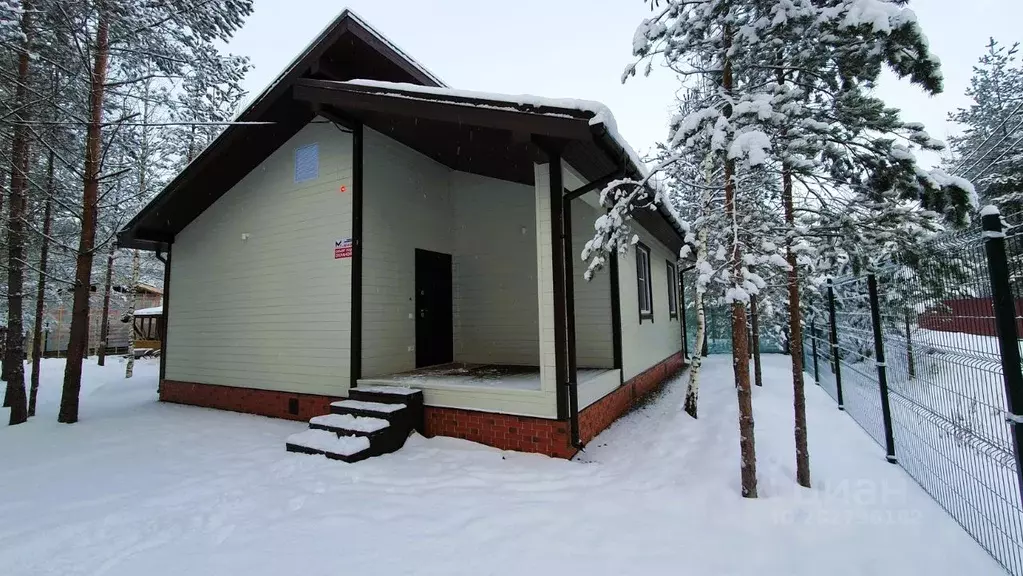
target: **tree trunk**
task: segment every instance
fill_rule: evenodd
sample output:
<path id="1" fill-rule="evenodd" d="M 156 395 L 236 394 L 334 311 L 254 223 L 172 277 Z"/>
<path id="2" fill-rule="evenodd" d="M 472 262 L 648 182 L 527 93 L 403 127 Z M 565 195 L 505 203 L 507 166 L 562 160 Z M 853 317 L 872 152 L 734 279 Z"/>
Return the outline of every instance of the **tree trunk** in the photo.
<path id="1" fill-rule="evenodd" d="M 82 229 L 76 261 L 73 307 L 60 411 L 58 421 L 64 423 L 75 423 L 78 419 L 78 414 L 83 358 L 87 342 L 89 315 L 91 276 L 96 230 L 102 149 L 102 119 L 108 55 L 108 25 L 106 7 L 100 2 L 95 47 L 95 60 L 90 85 L 90 111 L 86 142 L 84 172 Z"/>
<path id="2" fill-rule="evenodd" d="M 684 411 L 695 419 L 698 418 L 699 379 L 706 343 L 705 286 L 700 285 L 698 276 L 694 305 L 697 324 L 694 354 L 692 358 L 684 404 Z M 705 172 L 706 186 L 701 195 L 701 203 L 700 207 L 703 215 L 707 215 L 711 209 L 711 189 L 714 154 L 708 154 L 704 161 L 703 167 Z M 705 261 L 707 257 L 707 244 L 708 232 L 704 225 L 697 231 L 696 249 L 697 263 Z"/>
<path id="3" fill-rule="evenodd" d="M 699 376 L 701 370 L 703 354 L 697 353 L 692 356 L 684 407 L 685 412 L 695 419 L 698 415 Z M 696 350 L 701 350 L 706 336 L 706 322 L 704 302 L 704 291 L 698 288 L 696 293 L 695 308 L 697 324 L 696 337 Z M 706 254 L 705 243 L 702 251 Z M 704 238 L 707 233 L 703 232 Z"/>
<path id="4" fill-rule="evenodd" d="M 744 302 L 736 300 L 732 304 L 732 345 L 733 365 L 739 412 L 741 472 L 741 490 L 743 498 L 757 498 L 757 487 L 754 424 L 749 369 L 746 308 Z M 730 239 L 730 262 L 732 278 L 742 278 L 742 248 L 739 237 L 735 182 L 735 161 L 726 156 L 724 164 L 725 211 L 732 228 Z M 732 37 L 731 26 L 726 24 L 724 34 L 722 87 L 727 99 L 731 100 L 733 85 L 733 66 L 730 53 Z M 728 103 L 723 111 L 726 116 L 732 117 L 732 106 Z"/>
<path id="5" fill-rule="evenodd" d="M 17 124 L 14 129 L 11 158 L 12 163 L 9 210 L 7 225 L 8 271 L 7 299 L 8 303 L 7 342 L 4 360 L 7 371 L 7 392 L 10 402 L 10 425 L 19 424 L 28 420 L 24 367 L 23 291 L 24 287 L 26 195 L 28 184 L 28 172 L 30 168 L 30 142 L 27 125 Z M 29 121 L 29 110 L 25 108 L 30 72 L 30 47 L 32 39 L 32 21 L 33 9 L 29 0 L 24 0 L 21 27 L 22 32 L 25 36 L 18 59 L 18 70 L 15 105 L 19 109 L 18 118 L 23 122 Z"/>
<path id="6" fill-rule="evenodd" d="M 139 282 L 140 272 L 140 262 L 138 249 L 133 250 L 132 269 L 132 282 L 130 290 L 129 309 L 129 331 L 128 352 L 126 366 L 125 378 L 132 378 L 135 358 L 135 317 L 134 315 L 137 303 L 137 287 Z"/>
<path id="7" fill-rule="evenodd" d="M 43 219 L 42 234 L 42 244 L 40 252 L 36 305 L 33 332 L 33 343 L 28 414 L 31 417 L 35 415 L 36 402 L 39 384 L 39 377 L 41 358 L 43 351 L 43 317 L 45 302 L 46 272 L 48 263 L 49 239 L 52 217 L 52 198 L 54 191 L 54 154 L 51 150 L 48 156 L 47 163 L 47 171 L 46 196 Z"/>
<path id="8" fill-rule="evenodd" d="M 101 320 L 100 337 L 98 355 L 98 366 L 105 366 L 105 361 L 109 328 L 109 308 L 111 292 L 111 285 L 112 273 L 115 255 L 116 244 L 112 241 L 110 245 L 108 256 L 103 303 L 103 308 Z"/>
<path id="9" fill-rule="evenodd" d="M 754 365 L 754 382 L 756 386 L 762 386 L 762 371 L 760 347 L 759 315 L 758 304 L 756 295 L 751 295 L 750 302 L 751 327 L 752 335 L 752 349 Z"/>
<path id="10" fill-rule="evenodd" d="M 809 488 L 811 484 L 807 436 L 807 427 L 805 407 L 803 355 L 795 350 L 794 346 L 801 346 L 802 338 L 799 280 L 796 255 L 792 249 L 792 235 L 795 231 L 791 168 L 787 163 L 783 163 L 783 199 L 786 221 L 789 232 L 786 236 L 786 259 L 789 268 L 788 273 L 789 343 L 793 381 L 794 432 L 796 451 L 796 471 L 798 484 Z"/>
<path id="11" fill-rule="evenodd" d="M 799 281 L 799 275 L 796 255 L 792 247 L 795 231 L 793 189 L 791 165 L 783 159 L 782 166 L 782 196 L 787 233 L 785 241 L 788 287 L 788 309 L 787 346 L 791 359 L 793 382 L 794 432 L 796 451 L 796 471 L 798 484 L 805 487 L 811 487 L 805 406 L 804 379 L 804 363 Z M 783 68 L 777 70 L 777 80 L 780 85 L 784 85 L 786 81 L 786 74 Z M 794 346 L 799 346 L 798 352 Z"/>

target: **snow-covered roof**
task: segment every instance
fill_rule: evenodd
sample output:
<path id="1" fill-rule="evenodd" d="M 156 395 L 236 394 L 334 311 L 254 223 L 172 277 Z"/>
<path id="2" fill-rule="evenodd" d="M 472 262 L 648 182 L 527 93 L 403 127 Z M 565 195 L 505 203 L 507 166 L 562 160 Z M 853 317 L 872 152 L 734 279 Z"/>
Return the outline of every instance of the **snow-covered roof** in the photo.
<path id="1" fill-rule="evenodd" d="M 343 45 L 348 50 L 353 43 L 338 42 L 342 35 L 350 34 L 361 40 L 402 70 L 401 76 L 444 86 L 443 82 L 424 66 L 410 57 L 408 53 L 352 11 L 346 8 L 332 21 L 289 63 L 287 67 L 237 113 L 228 127 L 188 163 L 169 184 L 126 224 L 118 234 L 118 241 L 121 246 L 153 250 L 159 249 L 166 241 L 139 237 L 137 232 L 144 227 L 164 236 L 164 227 L 172 227 L 166 213 L 160 213 L 160 208 L 170 203 L 172 194 L 183 188 L 190 186 L 194 176 L 207 174 L 212 169 L 222 174 L 230 170 L 219 160 L 220 152 L 236 140 L 231 140 L 247 127 L 240 123 L 266 121 L 265 112 L 287 94 L 291 83 L 315 67 L 327 51 Z M 290 137 L 287 127 L 259 137 L 264 142 L 277 138 L 285 139 Z M 271 123 L 282 124 L 277 116 L 269 118 Z M 210 198 L 209 190 L 205 188 L 203 193 Z M 149 218 L 155 218 L 156 222 L 145 222 Z M 239 180 L 243 175 L 231 174 Z M 244 138 L 248 143 L 252 138 Z"/>
<path id="2" fill-rule="evenodd" d="M 466 106 L 493 107 L 503 104 L 516 109 L 525 109 L 532 112 L 546 115 L 561 116 L 558 110 L 571 110 L 590 115 L 589 122 L 591 126 L 603 126 L 611 137 L 629 156 L 636 169 L 645 177 L 649 172 L 646 165 L 638 154 L 619 133 L 614 115 L 606 105 L 597 101 L 569 98 L 554 98 L 523 94 L 508 94 L 450 88 L 445 86 L 437 87 L 385 81 L 359 79 L 337 83 L 352 86 L 360 86 L 375 89 L 379 92 L 401 97 L 407 97 L 411 94 L 429 95 L 443 97 L 447 99 L 463 99 Z"/>
<path id="3" fill-rule="evenodd" d="M 272 121 L 277 127 L 268 131 L 239 124 L 230 126 L 123 228 L 117 237 L 121 246 L 159 250 L 191 221 L 304 125 L 312 114 L 310 105 L 369 114 L 371 119 L 392 118 L 389 136 L 414 148 L 433 147 L 449 167 L 511 181 L 532 181 L 531 151 L 519 142 L 515 151 L 519 156 L 514 163 L 492 152 L 503 143 L 501 133 L 512 131 L 580 143 L 567 152 L 586 165 L 587 178 L 605 177 L 607 170 L 622 170 L 645 177 L 649 173 L 644 161 L 619 133 L 613 114 L 606 106 L 596 101 L 458 90 L 443 85 L 434 75 L 351 11 L 345 10 L 237 117 L 245 122 Z M 462 125 L 470 115 L 485 129 L 461 143 L 462 132 L 453 132 L 444 139 L 432 139 L 418 124 L 419 120 Z M 460 155 L 466 144 L 480 147 L 488 158 Z M 393 82 L 374 80 L 326 80 L 347 76 L 389 77 Z M 661 207 L 660 211 L 681 238 L 676 220 L 670 212 Z M 340 54 L 351 65 L 343 71 L 331 69 Z M 379 68 L 373 53 L 394 65 Z M 370 95 L 374 98 L 352 97 L 355 92 Z M 361 120 L 372 129 L 373 121 Z M 476 108 L 471 113 L 460 108 Z"/>
<path id="4" fill-rule="evenodd" d="M 351 18 L 361 24 L 364 28 L 406 60 L 410 64 L 441 86 L 447 85 L 428 69 L 390 39 L 381 33 L 364 19 L 351 9 L 346 8 L 338 17 L 339 19 L 346 11 Z"/>
<path id="5" fill-rule="evenodd" d="M 159 316 L 163 314 L 163 309 L 162 305 L 157 307 L 154 307 L 135 310 L 134 316 L 138 317 Z"/>
<path id="6" fill-rule="evenodd" d="M 383 44 L 392 49 L 412 66 L 441 86 L 447 86 L 423 65 L 414 59 L 405 51 L 349 8 L 345 8 L 320 31 L 298 54 L 278 76 L 273 80 L 247 105 L 236 115 L 234 120 L 238 120 L 246 111 L 268 95 L 303 62 L 318 45 L 328 36 L 330 31 L 347 17 L 356 22 Z"/>

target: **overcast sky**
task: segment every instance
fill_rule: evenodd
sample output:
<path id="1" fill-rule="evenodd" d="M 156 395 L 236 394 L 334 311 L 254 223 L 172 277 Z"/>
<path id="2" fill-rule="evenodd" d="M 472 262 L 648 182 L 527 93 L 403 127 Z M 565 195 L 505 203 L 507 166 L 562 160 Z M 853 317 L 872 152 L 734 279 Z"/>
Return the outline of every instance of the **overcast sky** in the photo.
<path id="1" fill-rule="evenodd" d="M 650 78 L 634 78 L 622 86 L 619 75 L 630 60 L 632 32 L 647 12 L 644 0 L 518 0 L 514 2 L 488 2 L 477 0 L 268 0 L 255 0 L 255 12 L 230 45 L 231 52 L 250 57 L 254 66 L 244 85 L 253 95 L 259 92 L 347 5 L 451 87 L 471 90 L 597 100 L 611 107 L 623 135 L 642 153 L 664 136 L 666 120 L 677 83 L 668 71 L 655 69 Z M 946 93 L 931 99 L 909 85 L 887 77 L 879 88 L 889 104 L 902 108 L 907 119 L 924 123 L 935 138 L 945 139 L 956 129 L 945 121 L 948 112 L 967 103 L 963 95 L 974 65 L 990 35 L 1007 44 L 1023 39 L 1023 0 L 914 0 L 910 2 L 943 65 Z"/>

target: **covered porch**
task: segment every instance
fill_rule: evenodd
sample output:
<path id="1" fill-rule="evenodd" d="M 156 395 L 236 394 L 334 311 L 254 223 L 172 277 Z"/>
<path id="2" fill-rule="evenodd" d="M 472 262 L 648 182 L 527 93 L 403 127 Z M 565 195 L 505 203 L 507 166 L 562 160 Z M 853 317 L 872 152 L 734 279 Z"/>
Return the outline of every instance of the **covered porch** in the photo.
<path id="1" fill-rule="evenodd" d="M 311 79 L 297 82 L 293 97 L 310 104 L 319 115 L 352 132 L 356 173 L 353 185 L 355 213 L 363 216 L 354 225 L 352 383 L 356 386 L 409 386 L 424 390 L 425 405 L 572 421 L 574 432 L 579 412 L 623 384 L 622 335 L 617 258 L 591 282 L 582 281 L 581 247 L 591 239 L 595 220 L 604 213 L 596 194 L 612 180 L 638 172 L 639 160 L 616 134 L 611 116 L 599 103 L 502 96 L 382 82 Z M 681 237 L 668 218 L 652 209 L 634 213 L 636 221 L 670 247 Z"/>
<path id="2" fill-rule="evenodd" d="M 359 386 L 382 386 L 405 387 L 427 391 L 476 392 L 519 392 L 535 393 L 543 391 L 540 366 L 452 363 L 444 364 L 376 377 L 364 378 L 359 381 Z M 577 372 L 579 400 L 577 409 L 584 409 L 621 385 L 621 370 L 604 368 L 578 368 Z"/>

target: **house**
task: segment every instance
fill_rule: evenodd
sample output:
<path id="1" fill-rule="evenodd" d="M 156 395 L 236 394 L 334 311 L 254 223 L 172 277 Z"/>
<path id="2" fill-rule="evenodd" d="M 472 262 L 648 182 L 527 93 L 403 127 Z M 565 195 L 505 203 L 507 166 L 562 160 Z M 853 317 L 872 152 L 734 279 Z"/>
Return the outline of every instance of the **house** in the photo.
<path id="1" fill-rule="evenodd" d="M 70 332 L 72 292 L 68 289 L 59 291 L 59 299 L 49 299 L 44 302 L 44 338 L 42 348 L 44 356 L 62 356 L 66 354 Z M 128 309 L 131 296 L 131 287 L 126 285 L 117 285 L 112 287 L 107 317 L 108 321 L 107 347 L 109 351 L 121 351 L 127 348 L 130 336 L 129 327 L 120 321 Z M 92 285 L 90 294 L 89 337 L 87 352 L 91 353 L 99 348 L 103 310 L 104 287 L 100 285 Z M 134 289 L 137 309 L 156 307 L 161 304 L 163 295 L 162 288 L 141 282 Z"/>
<path id="2" fill-rule="evenodd" d="M 418 426 L 425 434 L 457 436 L 499 447 L 568 457 L 683 364 L 676 261 L 683 238 L 677 223 L 663 208 L 637 210 L 634 223 L 639 243 L 589 282 L 583 281 L 580 253 L 602 211 L 595 196 L 608 181 L 643 169 L 628 145 L 618 136 L 609 112 L 597 103 L 455 91 L 354 14 L 344 10 L 237 119 L 118 234 L 121 246 L 157 251 L 168 263 L 164 308 L 167 330 L 162 359 L 160 396 L 166 401 L 303 420 L 337 409 L 337 399 L 415 389 L 425 405 Z"/>

